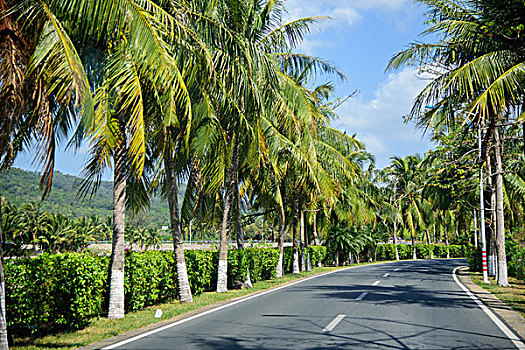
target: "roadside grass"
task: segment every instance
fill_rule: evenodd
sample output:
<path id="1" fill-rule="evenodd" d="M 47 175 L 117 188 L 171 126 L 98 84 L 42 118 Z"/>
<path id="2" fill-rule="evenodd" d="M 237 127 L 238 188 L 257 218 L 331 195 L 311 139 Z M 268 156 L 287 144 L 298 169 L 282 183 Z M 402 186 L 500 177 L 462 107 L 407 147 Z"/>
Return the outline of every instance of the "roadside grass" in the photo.
<path id="1" fill-rule="evenodd" d="M 124 319 L 118 320 L 111 320 L 101 317 L 92 319 L 89 325 L 85 328 L 77 331 L 65 332 L 52 335 L 15 338 L 12 350 L 44 350 L 48 349 L 59 350 L 73 349 L 84 346 L 161 321 L 170 319 L 177 316 L 218 302 L 230 300 L 285 284 L 302 278 L 349 267 L 316 267 L 311 271 L 298 274 L 287 274 L 281 278 L 254 283 L 252 289 L 233 290 L 220 294 L 213 292 L 209 292 L 194 296 L 194 302 L 190 304 L 183 304 L 177 301 L 152 306 L 136 312 L 127 313 Z M 156 309 L 161 309 L 163 313 L 161 319 L 154 318 Z"/>
<path id="2" fill-rule="evenodd" d="M 486 284 L 482 283 L 482 273 L 471 272 L 471 277 L 474 283 L 485 289 L 496 296 L 520 314 L 525 317 L 525 281 L 520 280 L 513 277 L 509 277 L 509 282 L 511 287 L 507 288 L 499 287 L 493 277 L 489 277 L 490 284 Z"/>

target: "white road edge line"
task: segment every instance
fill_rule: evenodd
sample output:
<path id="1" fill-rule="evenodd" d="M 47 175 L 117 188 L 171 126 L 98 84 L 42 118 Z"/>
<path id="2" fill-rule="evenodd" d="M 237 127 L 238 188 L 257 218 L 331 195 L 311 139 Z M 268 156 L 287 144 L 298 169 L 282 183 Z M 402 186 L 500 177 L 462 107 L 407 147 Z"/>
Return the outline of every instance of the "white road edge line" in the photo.
<path id="1" fill-rule="evenodd" d="M 387 273 L 383 275 L 383 277 L 387 277 L 391 274 L 389 273 Z"/>
<path id="2" fill-rule="evenodd" d="M 525 350 L 525 344 L 521 341 L 519 337 L 517 336 L 484 304 L 466 287 L 461 283 L 457 277 L 456 273 L 458 269 L 462 268 L 464 266 L 459 266 L 454 269 L 452 273 L 453 278 L 458 285 L 489 317 L 500 329 L 514 344 L 517 348 L 521 350 Z"/>
<path id="3" fill-rule="evenodd" d="M 379 280 L 377 281 L 375 281 L 372 285 L 372 286 L 376 286 L 382 281 Z"/>
<path id="4" fill-rule="evenodd" d="M 342 315 L 342 314 L 337 316 L 321 331 L 326 332 L 331 332 L 343 319 L 347 315 Z"/>
<path id="5" fill-rule="evenodd" d="M 362 300 L 368 293 L 369 292 L 364 292 L 360 294 L 355 300 Z"/>
<path id="6" fill-rule="evenodd" d="M 375 265 L 362 265 L 360 266 L 355 266 L 344 269 L 336 270 L 306 278 L 298 281 L 263 292 L 243 298 L 228 304 L 209 310 L 187 318 L 139 335 L 105 347 L 101 350 L 110 350 L 121 346 L 141 339 L 176 326 L 212 313 L 241 303 L 267 294 L 308 281 L 309 280 L 339 272 L 362 267 L 371 266 Z"/>

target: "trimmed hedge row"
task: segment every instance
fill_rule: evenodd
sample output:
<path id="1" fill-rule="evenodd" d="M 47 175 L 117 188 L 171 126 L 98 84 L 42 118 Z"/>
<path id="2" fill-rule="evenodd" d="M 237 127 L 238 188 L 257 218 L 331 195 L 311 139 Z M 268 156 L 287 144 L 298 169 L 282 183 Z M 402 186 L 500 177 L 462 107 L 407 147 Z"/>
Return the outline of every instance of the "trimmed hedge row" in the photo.
<path id="1" fill-rule="evenodd" d="M 416 244 L 416 255 L 418 259 L 425 259 L 431 256 L 435 258 L 447 258 L 447 254 L 448 252 L 451 258 L 456 258 L 467 257 L 470 249 L 470 246 L 456 245 L 451 245 L 447 246 L 441 245 Z M 389 260 L 396 260 L 395 248 L 395 244 L 379 244 L 376 248 L 375 256 L 378 261 Z M 413 255 L 413 246 L 410 244 L 397 244 L 400 259 L 412 259 Z"/>
<path id="2" fill-rule="evenodd" d="M 66 253 L 64 254 L 44 254 L 32 259 L 19 259 L 6 261 L 5 271 L 6 275 L 7 320 L 9 328 L 13 331 L 68 328 L 77 329 L 85 326 L 90 318 L 103 315 L 107 305 L 108 289 L 107 278 L 110 258 L 83 253 Z M 142 308 L 175 299 L 178 293 L 176 266 L 173 251 L 149 251 L 136 253 L 128 252 L 125 257 L 125 305 L 126 311 L 138 310 Z M 228 255 L 228 271 L 230 288 L 235 280 L 244 282 L 248 268 L 253 282 L 269 279 L 274 276 L 279 255 L 277 249 L 261 248 L 249 248 L 243 251 L 231 250 Z M 215 290 L 218 261 L 218 252 L 209 250 L 187 250 L 185 254 L 190 285 L 194 294 Z M 312 264 L 324 258 L 326 247 L 309 247 Z M 291 256 L 291 249 L 286 248 L 284 256 Z"/>
<path id="3" fill-rule="evenodd" d="M 6 277 L 6 289 L 7 319 L 8 327 L 14 328 L 27 327 L 51 328 L 66 327 L 78 328 L 83 326 L 88 318 L 99 314 L 103 306 L 109 259 L 85 254 L 68 253 L 52 255 L 45 254 L 33 259 L 20 259 L 6 261 L 5 271 Z"/>

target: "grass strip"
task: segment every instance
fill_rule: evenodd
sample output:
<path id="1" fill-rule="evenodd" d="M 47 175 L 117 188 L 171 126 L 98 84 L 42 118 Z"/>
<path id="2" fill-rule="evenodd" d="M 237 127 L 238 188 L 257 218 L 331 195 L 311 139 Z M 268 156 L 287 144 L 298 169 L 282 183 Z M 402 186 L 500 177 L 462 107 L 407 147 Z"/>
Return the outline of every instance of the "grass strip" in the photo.
<path id="1" fill-rule="evenodd" d="M 489 277 L 489 285 L 482 282 L 483 278 L 481 273 L 475 272 L 471 272 L 471 277 L 474 283 L 483 288 L 497 297 L 513 309 L 525 317 L 525 281 L 523 281 L 513 277 L 509 277 L 509 284 L 512 286 L 506 288 L 498 286 L 497 283 L 493 277 Z"/>
<path id="2" fill-rule="evenodd" d="M 194 302 L 186 305 L 176 301 L 153 306 L 134 312 L 127 313 L 124 319 L 118 320 L 111 320 L 101 317 L 92 319 L 89 326 L 77 331 L 65 332 L 52 335 L 15 338 L 11 350 L 18 350 L 73 349 L 106 339 L 130 331 L 135 330 L 160 321 L 170 319 L 179 315 L 219 302 L 241 297 L 256 292 L 279 286 L 286 283 L 306 277 L 332 271 L 343 267 L 316 267 L 311 271 L 298 274 L 287 274 L 281 278 L 253 283 L 253 289 L 231 290 L 226 293 L 209 292 L 194 296 Z M 154 317 L 155 311 L 160 308 L 163 313 L 162 318 L 158 319 Z"/>

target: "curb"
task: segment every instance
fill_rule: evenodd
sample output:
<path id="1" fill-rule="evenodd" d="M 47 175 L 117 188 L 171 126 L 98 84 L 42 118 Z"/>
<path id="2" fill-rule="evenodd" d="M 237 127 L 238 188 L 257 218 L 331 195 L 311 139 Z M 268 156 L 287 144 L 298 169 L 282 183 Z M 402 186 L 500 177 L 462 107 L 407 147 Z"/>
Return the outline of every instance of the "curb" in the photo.
<path id="1" fill-rule="evenodd" d="M 516 335 L 520 337 L 522 341 L 525 341 L 525 318 L 519 313 L 506 304 L 494 295 L 473 282 L 471 278 L 467 267 L 463 267 L 457 271 L 457 275 L 462 283 L 480 300 L 502 320 Z"/>

